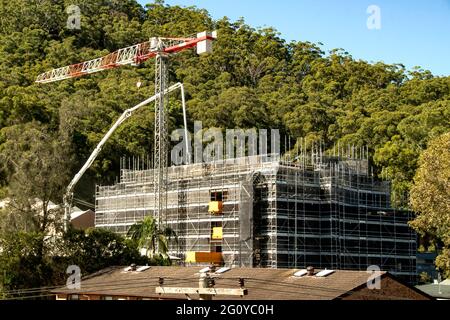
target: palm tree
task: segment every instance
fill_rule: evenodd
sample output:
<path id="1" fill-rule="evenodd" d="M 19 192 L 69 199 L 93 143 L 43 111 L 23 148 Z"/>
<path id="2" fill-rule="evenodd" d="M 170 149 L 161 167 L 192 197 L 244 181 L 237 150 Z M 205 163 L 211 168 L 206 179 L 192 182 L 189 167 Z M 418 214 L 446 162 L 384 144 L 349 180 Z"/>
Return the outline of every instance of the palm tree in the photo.
<path id="1" fill-rule="evenodd" d="M 174 236 L 176 242 L 178 242 L 177 236 L 175 232 L 172 228 L 166 226 L 161 230 L 153 216 L 146 216 L 143 221 L 135 224 L 130 228 L 127 235 L 133 240 L 137 242 L 139 248 L 146 250 L 147 257 L 150 249 L 151 251 L 151 257 L 155 257 L 156 251 L 163 257 L 167 257 L 168 247 L 170 241 Z"/>

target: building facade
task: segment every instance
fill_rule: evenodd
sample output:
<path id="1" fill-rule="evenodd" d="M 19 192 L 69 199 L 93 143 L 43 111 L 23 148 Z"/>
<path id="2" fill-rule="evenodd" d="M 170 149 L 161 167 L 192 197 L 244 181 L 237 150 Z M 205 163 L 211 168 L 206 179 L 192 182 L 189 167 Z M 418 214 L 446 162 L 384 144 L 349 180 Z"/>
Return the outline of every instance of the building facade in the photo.
<path id="1" fill-rule="evenodd" d="M 162 218 L 163 222 L 176 231 L 179 241 L 172 244 L 170 254 L 182 258 L 187 264 L 208 263 L 212 262 L 229 266 L 275 268 L 304 268 L 308 266 L 319 268 L 354 270 L 366 270 L 370 266 L 377 266 L 409 282 L 414 282 L 416 277 L 416 235 L 406 224 L 412 218 L 410 212 L 393 210 L 390 201 L 390 183 L 385 181 L 376 181 L 370 173 L 367 160 L 312 155 L 298 157 L 295 161 L 282 160 L 276 156 L 258 156 L 226 160 L 212 163 L 181 166 L 168 168 L 167 177 L 167 209 Z M 154 201 L 153 170 L 129 169 L 122 168 L 120 182 L 112 186 L 97 186 L 95 227 L 107 228 L 118 233 L 125 234 L 131 225 L 153 214 Z"/>

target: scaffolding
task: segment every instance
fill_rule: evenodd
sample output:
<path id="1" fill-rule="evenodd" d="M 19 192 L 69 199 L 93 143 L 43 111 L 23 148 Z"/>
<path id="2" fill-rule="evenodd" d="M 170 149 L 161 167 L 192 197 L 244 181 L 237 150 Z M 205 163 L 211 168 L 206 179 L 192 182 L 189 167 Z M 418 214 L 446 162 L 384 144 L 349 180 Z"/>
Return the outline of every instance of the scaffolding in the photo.
<path id="1" fill-rule="evenodd" d="M 367 159 L 338 156 L 327 156 L 315 151 L 308 153 L 304 152 L 295 159 L 283 159 L 276 155 L 256 156 L 168 168 L 167 192 L 167 208 L 162 221 L 176 231 L 179 242 L 171 244 L 170 254 L 181 258 L 188 263 L 203 262 L 219 262 L 228 266 L 286 268 L 304 268 L 310 265 L 319 268 L 358 270 L 365 270 L 373 264 L 410 282 L 415 282 L 416 234 L 407 226 L 412 217 L 410 212 L 395 210 L 391 205 L 389 181 L 376 181 L 370 171 Z M 97 186 L 96 197 L 96 227 L 107 228 L 118 233 L 125 234 L 131 225 L 154 213 L 154 170 L 146 169 L 132 161 L 122 161 L 120 182 L 112 186 Z M 208 256 L 195 260 L 195 253 L 202 253 Z"/>

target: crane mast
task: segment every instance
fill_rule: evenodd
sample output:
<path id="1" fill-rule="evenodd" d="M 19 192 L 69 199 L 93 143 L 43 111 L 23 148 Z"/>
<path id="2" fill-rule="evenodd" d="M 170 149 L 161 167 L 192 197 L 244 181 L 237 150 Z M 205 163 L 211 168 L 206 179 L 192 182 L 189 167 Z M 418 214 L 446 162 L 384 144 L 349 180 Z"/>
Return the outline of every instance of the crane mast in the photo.
<path id="1" fill-rule="evenodd" d="M 160 51 L 157 53 L 155 63 L 155 94 L 157 97 L 155 104 L 155 119 L 154 150 L 154 197 L 155 201 L 154 206 L 154 214 L 158 221 L 158 225 L 161 225 L 164 211 L 166 213 L 167 205 L 167 179 L 168 157 L 168 134 L 167 117 L 165 105 L 168 103 L 167 95 L 164 94 L 166 86 L 168 86 L 168 58 L 162 50 L 164 48 L 160 48 Z M 162 41 L 157 46 L 163 46 Z"/>
<path id="2" fill-rule="evenodd" d="M 64 67 L 51 70 L 39 75 L 36 80 L 37 83 L 48 83 L 82 76 L 127 65 L 137 65 L 151 58 L 155 57 L 155 93 L 154 97 L 155 103 L 154 168 L 154 215 L 158 221 L 158 226 L 165 222 L 164 215 L 167 208 L 167 178 L 169 152 L 167 112 L 168 97 L 166 93 L 169 87 L 168 67 L 170 55 L 196 46 L 198 54 L 212 52 L 212 41 L 218 37 L 216 31 L 198 33 L 197 35 L 184 38 L 173 38 L 153 37 L 149 41 L 118 50 L 103 57 Z M 66 217 L 65 226 L 70 222 L 70 214 L 67 214 L 67 207 L 69 207 L 75 185 L 94 160 L 90 159 L 86 168 L 86 164 L 73 180 L 69 186 L 65 196 Z M 184 122 L 186 127 L 186 119 Z"/>

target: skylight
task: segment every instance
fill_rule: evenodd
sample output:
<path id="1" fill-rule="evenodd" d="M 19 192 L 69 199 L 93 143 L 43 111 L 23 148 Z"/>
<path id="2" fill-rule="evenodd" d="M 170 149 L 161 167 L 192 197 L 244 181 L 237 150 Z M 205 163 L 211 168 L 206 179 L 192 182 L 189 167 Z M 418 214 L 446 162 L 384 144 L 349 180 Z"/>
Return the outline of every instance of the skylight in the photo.
<path id="1" fill-rule="evenodd" d="M 336 270 L 323 270 L 319 272 L 316 275 L 316 277 L 326 277 L 336 272 L 334 271 Z"/>
<path id="2" fill-rule="evenodd" d="M 301 270 L 294 273 L 295 278 L 296 277 L 302 277 L 308 273 L 307 270 Z"/>
<path id="3" fill-rule="evenodd" d="M 220 274 L 224 273 L 232 269 L 228 267 L 223 267 L 219 269 L 214 273 Z"/>
<path id="4" fill-rule="evenodd" d="M 143 267 L 139 267 L 136 271 L 138 272 L 142 272 L 146 270 L 150 269 L 150 266 L 141 266 Z"/>

